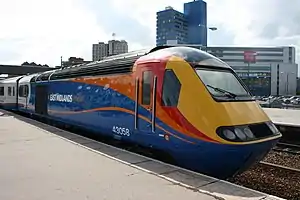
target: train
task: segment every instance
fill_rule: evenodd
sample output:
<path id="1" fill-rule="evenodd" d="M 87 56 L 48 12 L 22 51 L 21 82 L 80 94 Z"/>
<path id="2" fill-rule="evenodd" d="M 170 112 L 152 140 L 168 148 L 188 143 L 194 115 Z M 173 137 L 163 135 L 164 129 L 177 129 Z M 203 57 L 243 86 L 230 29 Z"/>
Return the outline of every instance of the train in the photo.
<path id="1" fill-rule="evenodd" d="M 89 63 L 60 68 L 44 72 L 10 78 L 0 81 L 0 104 L 2 108 L 45 118 L 69 125 L 80 127 L 117 140 L 134 144 L 163 152 L 172 157 L 178 166 L 217 178 L 225 179 L 240 174 L 256 163 L 262 160 L 282 136 L 280 132 L 255 100 L 247 87 L 228 64 L 215 56 L 206 52 L 192 47 L 182 46 L 161 46 L 107 57 L 102 60 Z"/>

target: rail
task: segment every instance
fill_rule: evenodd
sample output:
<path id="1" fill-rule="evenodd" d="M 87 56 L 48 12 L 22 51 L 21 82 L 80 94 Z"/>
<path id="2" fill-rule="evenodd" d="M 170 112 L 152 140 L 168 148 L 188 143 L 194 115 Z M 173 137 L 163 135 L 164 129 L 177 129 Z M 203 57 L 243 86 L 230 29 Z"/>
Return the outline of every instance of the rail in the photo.
<path id="1" fill-rule="evenodd" d="M 296 144 L 286 143 L 282 142 L 278 142 L 274 148 L 272 149 L 275 151 L 284 152 L 293 154 L 298 155 L 300 155 L 300 145 Z"/>
<path id="2" fill-rule="evenodd" d="M 258 163 L 260 164 L 258 165 L 270 167 L 276 169 L 278 169 L 290 172 L 299 174 L 300 176 L 300 170 L 298 169 L 285 166 L 271 163 L 262 161 Z"/>

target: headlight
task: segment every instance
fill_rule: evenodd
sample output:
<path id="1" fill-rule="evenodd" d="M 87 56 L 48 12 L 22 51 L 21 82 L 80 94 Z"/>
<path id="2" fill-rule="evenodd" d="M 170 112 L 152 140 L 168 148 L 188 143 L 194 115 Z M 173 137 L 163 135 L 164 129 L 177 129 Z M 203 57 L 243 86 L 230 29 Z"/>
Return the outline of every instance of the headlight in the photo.
<path id="1" fill-rule="evenodd" d="M 269 121 L 270 122 L 266 122 L 266 123 L 272 132 L 275 133 L 279 132 L 277 128 L 274 124 L 273 122 Z"/>
<path id="2" fill-rule="evenodd" d="M 253 133 L 250 129 L 249 127 L 245 127 L 244 129 L 244 133 L 246 134 L 248 138 L 253 139 L 255 137 Z"/>
<path id="3" fill-rule="evenodd" d="M 247 142 L 251 141 L 269 137 L 273 137 L 275 135 L 280 133 L 275 124 L 270 121 L 266 122 L 265 122 L 257 124 L 239 125 L 233 126 L 222 126 L 217 128 L 216 132 L 218 136 L 225 140 L 233 142 Z"/>
<path id="4" fill-rule="evenodd" d="M 245 141 L 247 138 L 246 134 L 239 128 L 235 128 L 234 130 L 236 135 L 237 135 L 237 137 L 243 141 Z"/>
<path id="5" fill-rule="evenodd" d="M 228 139 L 231 140 L 235 140 L 236 138 L 236 137 L 235 133 L 228 129 L 225 129 L 223 132 L 224 136 Z"/>
<path id="6" fill-rule="evenodd" d="M 222 138 L 229 141 L 238 142 L 245 142 L 253 140 L 255 137 L 254 133 L 251 130 L 247 125 L 241 125 L 243 126 L 233 127 L 219 127 L 217 130 L 217 134 Z"/>

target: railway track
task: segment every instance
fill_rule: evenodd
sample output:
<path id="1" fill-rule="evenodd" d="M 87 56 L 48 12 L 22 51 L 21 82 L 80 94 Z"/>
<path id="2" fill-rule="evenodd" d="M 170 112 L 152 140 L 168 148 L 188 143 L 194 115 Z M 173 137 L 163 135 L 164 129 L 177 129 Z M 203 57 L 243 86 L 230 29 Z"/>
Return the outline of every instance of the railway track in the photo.
<path id="1" fill-rule="evenodd" d="M 275 151 L 284 152 L 293 154 L 298 155 L 300 155 L 300 145 L 296 144 L 286 143 L 280 142 L 272 149 Z"/>
<path id="2" fill-rule="evenodd" d="M 259 161 L 259 165 L 266 167 L 273 168 L 280 170 L 290 171 L 288 172 L 290 172 L 299 174 L 300 177 L 300 170 L 300 169 L 293 168 L 285 166 L 272 163 L 268 162 L 261 161 L 260 163 Z"/>
<path id="3" fill-rule="evenodd" d="M 245 172 L 232 178 L 227 181 L 229 181 L 236 184 L 259 191 L 274 195 L 286 199 L 300 199 L 300 170 L 293 168 L 277 164 L 266 162 L 260 162 Z"/>
<path id="4" fill-rule="evenodd" d="M 245 172 L 230 179 L 229 181 L 242 186 L 267 193 L 287 199 L 300 199 L 300 169 L 299 167 L 300 145 L 280 142 L 267 157 L 269 157 L 253 166 Z"/>

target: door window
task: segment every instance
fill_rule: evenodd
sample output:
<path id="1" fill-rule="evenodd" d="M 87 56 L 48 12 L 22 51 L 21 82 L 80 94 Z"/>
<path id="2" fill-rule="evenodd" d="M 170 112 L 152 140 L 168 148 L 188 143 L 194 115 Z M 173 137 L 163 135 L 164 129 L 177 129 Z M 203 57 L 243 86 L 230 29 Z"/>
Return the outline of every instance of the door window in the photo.
<path id="1" fill-rule="evenodd" d="M 12 92 L 11 87 L 8 87 L 8 96 L 9 96 L 13 95 L 11 94 Z"/>
<path id="2" fill-rule="evenodd" d="M 145 105 L 150 105 L 151 99 L 151 89 L 152 75 L 152 71 L 145 71 L 143 72 L 142 87 L 142 104 Z"/>

